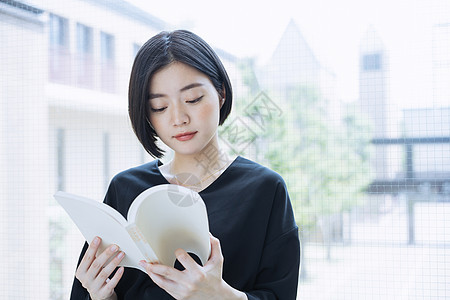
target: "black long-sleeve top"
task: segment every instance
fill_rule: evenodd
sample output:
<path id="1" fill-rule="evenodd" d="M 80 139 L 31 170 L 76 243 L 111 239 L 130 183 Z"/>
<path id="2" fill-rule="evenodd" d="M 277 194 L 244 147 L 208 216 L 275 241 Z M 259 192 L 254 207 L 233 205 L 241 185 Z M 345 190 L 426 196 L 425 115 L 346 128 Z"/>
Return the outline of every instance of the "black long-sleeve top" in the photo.
<path id="1" fill-rule="evenodd" d="M 275 172 L 245 158 L 238 156 L 226 170 L 210 185 L 199 193 L 205 203 L 209 220 L 209 227 L 211 234 L 219 239 L 224 257 L 223 278 L 227 283 L 236 289 L 245 292 L 249 300 L 264 299 L 272 299 L 291 300 L 296 299 L 300 259 L 300 245 L 297 226 L 294 219 L 292 207 L 284 180 Z M 108 189 L 104 202 L 116 209 L 125 217 L 132 202 L 141 192 L 153 186 L 168 183 L 159 170 L 160 160 L 155 161 L 121 172 L 113 178 Z M 115 289 L 118 299 L 130 300 L 149 299 L 174 299 L 154 283 L 146 273 L 132 268 L 125 268 L 125 272 Z M 75 277 L 70 299 L 89 299 L 89 294 Z M 80 261 L 87 248 L 86 243 L 80 256 Z"/>

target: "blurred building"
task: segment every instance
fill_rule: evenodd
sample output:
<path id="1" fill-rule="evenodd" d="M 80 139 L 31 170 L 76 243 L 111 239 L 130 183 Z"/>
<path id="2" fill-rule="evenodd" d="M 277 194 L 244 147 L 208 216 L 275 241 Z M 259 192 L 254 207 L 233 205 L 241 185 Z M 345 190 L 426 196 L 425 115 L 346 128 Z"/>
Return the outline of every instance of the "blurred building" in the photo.
<path id="1" fill-rule="evenodd" d="M 162 30 L 172 30 L 171 25 L 122 0 L 36 0 L 22 1 L 0 0 L 0 102 L 2 127 L 0 133 L 0 171 L 1 183 L 0 200 L 2 249 L 0 279 L 0 299 L 67 299 L 83 239 L 78 231 L 52 197 L 55 191 L 61 190 L 97 199 L 101 201 L 111 178 L 118 172 L 153 159 L 141 147 L 133 133 L 128 118 L 128 84 L 132 63 L 140 46 L 152 36 Z M 237 90 L 241 86 L 235 57 L 224 51 L 217 50 Z"/>
<path id="2" fill-rule="evenodd" d="M 370 121 L 372 136 L 374 138 L 386 138 L 388 134 L 387 124 L 388 120 L 388 111 L 387 107 L 389 99 L 388 91 L 389 67 L 387 53 L 381 39 L 374 28 L 370 27 L 360 42 L 359 75 L 359 91 L 360 95 L 359 99 L 362 115 Z M 375 178 L 379 179 L 388 177 L 388 152 L 385 145 L 376 145 L 371 159 L 371 163 L 374 171 Z"/>
<path id="3" fill-rule="evenodd" d="M 257 77 L 262 89 L 267 90 L 274 95 L 283 99 L 288 99 L 294 103 L 300 99 L 290 99 L 289 95 L 292 90 L 300 87 L 312 90 L 325 100 L 329 105 L 330 120 L 338 122 L 340 118 L 341 104 L 339 100 L 336 96 L 336 79 L 335 74 L 321 63 L 308 43 L 295 22 L 292 19 L 288 24 L 275 49 L 271 57 L 266 64 L 261 67 L 258 71 Z"/>
<path id="4" fill-rule="evenodd" d="M 409 109 L 403 110 L 404 137 L 406 168 L 398 176 L 409 180 L 417 186 L 416 190 L 423 192 L 431 192 L 440 194 L 449 202 L 450 188 L 450 105 L 450 23 L 437 24 L 432 27 L 432 61 L 433 83 L 433 94 L 428 105 L 423 108 Z"/>
<path id="5" fill-rule="evenodd" d="M 433 90 L 433 101 L 436 103 L 449 104 L 450 102 L 450 27 L 450 23 L 435 24 L 432 29 L 432 46 Z"/>
<path id="6" fill-rule="evenodd" d="M 371 121 L 374 150 L 371 157 L 374 175 L 374 180 L 369 189 L 372 194 L 397 194 L 403 192 L 416 192 L 426 190 L 442 194 L 449 194 L 450 178 L 450 162 L 448 156 L 450 152 L 450 109 L 441 103 L 450 103 L 450 87 L 448 83 L 450 79 L 450 23 L 433 26 L 433 55 L 432 59 L 433 67 L 433 93 L 428 101 L 424 100 L 423 108 L 403 109 L 401 136 L 396 136 L 388 130 L 389 117 L 389 66 L 387 53 L 379 36 L 373 28 L 369 28 L 361 42 L 360 53 L 360 105 L 362 113 Z"/>
<path id="7" fill-rule="evenodd" d="M 405 139 L 411 141 L 405 145 L 410 148 L 406 156 L 408 164 L 406 170 L 398 177 L 405 177 L 415 180 L 425 188 L 434 189 L 434 192 L 442 192 L 446 194 L 450 194 L 450 163 L 450 107 L 444 108 L 412 109 L 407 109 L 403 111 L 403 115 L 405 132 Z"/>

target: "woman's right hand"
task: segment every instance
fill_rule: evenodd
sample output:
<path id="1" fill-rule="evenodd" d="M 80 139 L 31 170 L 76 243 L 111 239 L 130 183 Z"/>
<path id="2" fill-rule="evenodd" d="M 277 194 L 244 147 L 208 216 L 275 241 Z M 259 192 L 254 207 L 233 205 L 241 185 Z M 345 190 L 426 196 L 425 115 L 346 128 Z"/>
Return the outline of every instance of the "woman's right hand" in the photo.
<path id="1" fill-rule="evenodd" d="M 97 300 L 116 299 L 116 295 L 114 289 L 123 275 L 124 270 L 123 266 L 119 268 L 111 279 L 108 278 L 113 272 L 124 257 L 124 252 L 120 251 L 117 245 L 112 245 L 105 249 L 97 258 L 96 254 L 101 243 L 101 239 L 96 236 L 89 246 L 75 273 L 76 278 L 80 281 L 83 287 L 86 288 L 93 300 Z M 115 256 L 106 266 L 105 264 L 113 256 Z"/>

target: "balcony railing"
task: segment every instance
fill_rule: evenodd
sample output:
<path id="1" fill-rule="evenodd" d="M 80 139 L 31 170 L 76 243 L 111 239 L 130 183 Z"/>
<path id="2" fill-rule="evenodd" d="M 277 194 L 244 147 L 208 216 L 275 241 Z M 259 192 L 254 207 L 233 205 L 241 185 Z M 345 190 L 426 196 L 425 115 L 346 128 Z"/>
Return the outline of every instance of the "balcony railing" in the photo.
<path id="1" fill-rule="evenodd" d="M 49 47 L 49 80 L 53 82 L 65 84 L 72 84 L 72 63 L 71 55 L 68 48 L 64 47 L 54 46 Z"/>
<path id="2" fill-rule="evenodd" d="M 112 62 L 105 62 L 101 64 L 101 71 L 100 75 L 101 89 L 103 92 L 116 93 L 117 89 L 116 74 L 116 67 L 114 63 Z"/>
<path id="3" fill-rule="evenodd" d="M 111 93 L 117 93 L 117 68 L 114 62 L 100 62 L 94 59 L 92 55 L 86 54 L 72 54 L 67 47 L 49 47 L 49 79 L 51 82 L 68 85 Z"/>
<path id="4" fill-rule="evenodd" d="M 79 54 L 75 56 L 75 61 L 74 68 L 76 71 L 76 85 L 79 87 L 92 89 L 95 88 L 94 64 L 94 62 L 92 55 L 83 54 Z"/>

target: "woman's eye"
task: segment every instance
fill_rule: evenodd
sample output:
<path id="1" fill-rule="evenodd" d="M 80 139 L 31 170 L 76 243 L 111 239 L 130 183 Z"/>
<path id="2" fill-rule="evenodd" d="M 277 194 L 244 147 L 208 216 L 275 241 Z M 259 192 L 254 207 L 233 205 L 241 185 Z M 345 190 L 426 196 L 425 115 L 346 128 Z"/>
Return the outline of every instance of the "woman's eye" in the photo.
<path id="1" fill-rule="evenodd" d="M 190 103 L 195 103 L 199 101 L 203 98 L 203 95 L 201 96 L 200 97 L 193 100 L 187 101 L 185 102 Z"/>
<path id="2" fill-rule="evenodd" d="M 164 107 L 160 108 L 151 108 L 149 109 L 153 112 L 161 112 L 165 110 L 166 108 L 167 107 Z"/>

